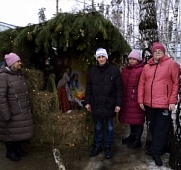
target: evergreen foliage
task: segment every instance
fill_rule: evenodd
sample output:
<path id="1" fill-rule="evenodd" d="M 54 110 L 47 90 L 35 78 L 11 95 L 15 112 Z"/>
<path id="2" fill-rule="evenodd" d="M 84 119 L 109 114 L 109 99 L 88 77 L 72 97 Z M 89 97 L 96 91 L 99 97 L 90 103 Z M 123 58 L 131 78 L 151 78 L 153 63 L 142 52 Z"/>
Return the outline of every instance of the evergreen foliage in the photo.
<path id="1" fill-rule="evenodd" d="M 13 29 L 8 30 L 0 33 L 0 59 L 3 60 L 4 54 L 13 51 L 22 56 L 26 66 L 31 64 L 32 66 L 43 65 L 44 61 L 49 57 L 55 58 L 64 57 L 77 57 L 81 65 L 93 64 L 94 58 L 95 50 L 100 47 L 106 48 L 110 54 L 118 53 L 119 55 L 116 56 L 110 55 L 110 60 L 115 60 L 115 57 L 119 57 L 131 50 L 129 46 L 117 28 L 113 26 L 109 20 L 105 19 L 102 15 L 97 12 L 92 12 L 87 14 L 83 13 L 74 14 L 68 13 L 61 13 L 57 16 L 49 21 L 21 28 Z"/>

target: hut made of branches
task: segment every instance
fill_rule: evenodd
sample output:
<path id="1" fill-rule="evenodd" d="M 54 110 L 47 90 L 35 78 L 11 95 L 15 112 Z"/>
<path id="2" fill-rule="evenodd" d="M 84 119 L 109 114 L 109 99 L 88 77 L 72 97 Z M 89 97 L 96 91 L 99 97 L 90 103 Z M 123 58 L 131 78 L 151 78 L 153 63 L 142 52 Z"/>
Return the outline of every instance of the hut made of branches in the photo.
<path id="1" fill-rule="evenodd" d="M 95 62 L 94 58 L 95 50 L 100 47 L 107 49 L 109 56 L 109 60 L 114 61 L 119 59 L 126 53 L 130 51 L 130 47 L 122 35 L 116 27 L 114 27 L 112 23 L 97 12 L 93 12 L 89 13 L 80 13 L 76 14 L 68 13 L 61 13 L 54 18 L 46 22 L 41 23 L 24 27 L 19 27 L 15 29 L 11 29 L 0 33 L 0 59 L 3 60 L 4 54 L 13 51 L 20 55 L 22 59 L 26 66 L 33 66 L 39 69 L 44 69 L 46 59 L 49 58 L 52 65 L 54 65 L 58 60 L 62 60 L 65 58 L 70 58 L 72 57 L 77 58 L 78 62 L 82 67 L 82 69 L 87 69 L 87 66 L 92 64 Z"/>
<path id="2" fill-rule="evenodd" d="M 54 18 L 46 22 L 25 27 L 19 27 L 15 29 L 10 29 L 0 33 L 0 60 L 4 60 L 4 54 L 11 52 L 15 52 L 21 57 L 24 67 L 24 73 L 29 83 L 31 91 L 30 95 L 32 106 L 32 110 L 35 129 L 35 134 L 32 143 L 36 145 L 42 145 L 46 143 L 53 145 L 80 145 L 92 143 L 93 138 L 92 119 L 90 116 L 84 109 L 71 111 L 71 114 L 62 113 L 57 107 L 56 100 L 58 94 L 45 91 L 44 86 L 44 71 L 46 67 L 46 61 L 48 60 L 50 65 L 55 68 L 59 62 L 63 63 L 61 66 L 64 65 L 64 60 L 70 60 L 74 58 L 77 65 L 80 65 L 80 68 L 86 71 L 88 67 L 95 63 L 94 55 L 97 48 L 102 47 L 108 50 L 109 60 L 111 62 L 120 60 L 124 54 L 130 51 L 130 47 L 116 27 L 113 26 L 112 23 L 97 12 L 72 14 L 68 13 L 61 13 Z"/>

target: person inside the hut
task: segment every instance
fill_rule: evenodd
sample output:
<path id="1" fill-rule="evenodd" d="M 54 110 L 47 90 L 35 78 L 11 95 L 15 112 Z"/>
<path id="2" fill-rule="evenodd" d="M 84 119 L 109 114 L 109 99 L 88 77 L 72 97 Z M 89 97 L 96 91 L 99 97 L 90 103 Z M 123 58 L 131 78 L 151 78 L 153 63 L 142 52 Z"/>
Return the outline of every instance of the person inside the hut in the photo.
<path id="1" fill-rule="evenodd" d="M 91 156 L 95 156 L 99 154 L 102 150 L 103 140 L 103 136 L 105 137 L 104 143 L 105 151 L 105 158 L 109 160 L 112 156 L 111 149 L 113 142 L 113 132 L 114 128 L 113 123 L 113 117 L 120 111 L 122 102 L 122 86 L 119 69 L 113 65 L 108 63 L 108 55 L 106 49 L 102 48 L 98 48 L 95 57 L 97 62 L 97 66 L 92 66 L 88 71 L 87 78 L 85 96 L 85 107 L 88 111 L 92 113 L 94 119 L 95 127 L 95 143 L 93 148 L 89 154 Z M 105 125 L 106 123 L 105 135 L 103 135 L 104 129 L 103 126 L 105 121 Z"/>
<path id="2" fill-rule="evenodd" d="M 59 109 L 63 111 L 64 112 L 71 113 L 72 109 L 71 111 L 71 107 L 70 102 L 73 101 L 72 96 L 71 98 L 71 93 L 70 89 L 68 85 L 68 83 L 70 80 L 70 69 L 71 68 L 67 67 L 63 75 L 62 79 L 59 80 L 57 87 L 58 92 L 59 104 Z"/>

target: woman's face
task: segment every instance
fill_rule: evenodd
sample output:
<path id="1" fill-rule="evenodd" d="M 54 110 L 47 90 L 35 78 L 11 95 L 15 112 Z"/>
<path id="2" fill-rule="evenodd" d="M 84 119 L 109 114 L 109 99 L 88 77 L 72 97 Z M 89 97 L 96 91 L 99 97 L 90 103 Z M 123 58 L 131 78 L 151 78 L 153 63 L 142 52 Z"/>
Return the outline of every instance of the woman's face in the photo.
<path id="1" fill-rule="evenodd" d="M 20 59 L 19 61 L 17 61 L 10 66 L 11 70 L 13 71 L 17 71 L 21 69 L 21 66 L 22 64 Z"/>
<path id="2" fill-rule="evenodd" d="M 129 58 L 128 61 L 129 64 L 132 65 L 139 63 L 138 62 L 138 60 L 134 58 Z"/>
<path id="3" fill-rule="evenodd" d="M 157 49 L 153 52 L 153 56 L 154 60 L 156 60 L 157 61 L 165 55 L 163 51 L 159 49 Z"/>

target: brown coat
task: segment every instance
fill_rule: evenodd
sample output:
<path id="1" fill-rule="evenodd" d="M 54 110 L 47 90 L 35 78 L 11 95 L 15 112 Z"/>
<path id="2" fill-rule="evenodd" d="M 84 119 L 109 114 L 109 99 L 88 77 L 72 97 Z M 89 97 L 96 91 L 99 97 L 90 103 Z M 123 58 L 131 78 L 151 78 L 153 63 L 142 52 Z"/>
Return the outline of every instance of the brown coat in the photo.
<path id="1" fill-rule="evenodd" d="M 7 67 L 3 66 L 2 67 L 0 71 L 0 140 L 5 141 L 17 141 L 30 139 L 33 135 L 33 124 L 29 100 L 28 87 L 27 83 L 24 77 L 20 72 L 16 73 L 10 71 Z"/>

